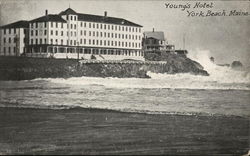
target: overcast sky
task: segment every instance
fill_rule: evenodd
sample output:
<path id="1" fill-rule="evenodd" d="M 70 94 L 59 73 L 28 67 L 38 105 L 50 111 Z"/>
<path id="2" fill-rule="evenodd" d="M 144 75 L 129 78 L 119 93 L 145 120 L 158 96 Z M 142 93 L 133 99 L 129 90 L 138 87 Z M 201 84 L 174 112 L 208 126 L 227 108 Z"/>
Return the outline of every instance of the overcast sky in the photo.
<path id="1" fill-rule="evenodd" d="M 0 25 L 6 24 L 20 20 L 29 20 L 45 15 L 45 9 L 48 9 L 49 14 L 56 14 L 70 7 L 77 12 L 90 14 L 103 15 L 106 10 L 109 16 L 124 18 L 138 24 L 142 25 L 145 31 L 151 31 L 153 27 L 157 31 L 165 31 L 165 37 L 170 44 L 175 44 L 177 49 L 183 48 L 183 37 L 185 33 L 185 47 L 191 54 L 195 49 L 208 50 L 211 52 L 211 56 L 214 56 L 217 63 L 230 63 L 234 60 L 239 60 L 245 64 L 250 64 L 250 16 L 228 16 L 206 17 L 187 17 L 188 14 L 186 10 L 166 8 L 164 3 L 177 4 L 189 4 L 193 7 L 197 1 L 163 1 L 159 0 L 155 1 L 145 0 L 136 0 L 138 1 L 127 0 L 70 0 L 0 0 Z M 250 15 L 250 1 L 211 1 L 214 6 L 210 9 L 204 9 L 190 8 L 189 11 L 202 11 L 206 14 L 208 10 L 217 11 L 221 11 L 225 10 L 228 14 L 232 10 L 242 11 L 244 12 L 248 11 Z M 199 1 L 202 3 L 206 2 L 210 4 L 210 1 Z"/>

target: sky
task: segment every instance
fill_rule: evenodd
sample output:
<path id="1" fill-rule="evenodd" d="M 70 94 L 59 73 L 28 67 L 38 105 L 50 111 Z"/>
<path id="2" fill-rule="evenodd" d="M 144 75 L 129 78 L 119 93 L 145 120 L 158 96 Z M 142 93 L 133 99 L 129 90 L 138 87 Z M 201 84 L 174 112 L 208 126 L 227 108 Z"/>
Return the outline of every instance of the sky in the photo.
<path id="1" fill-rule="evenodd" d="M 30 20 L 44 15 L 47 8 L 50 15 L 51 14 L 56 14 L 70 7 L 77 12 L 98 15 L 103 15 L 105 10 L 108 12 L 108 16 L 123 18 L 143 26 L 143 31 L 152 31 L 153 27 L 157 31 L 163 31 L 169 44 L 174 44 L 177 49 L 184 49 L 184 44 L 183 40 L 185 37 L 185 48 L 191 53 L 195 53 L 195 51 L 203 50 L 210 51 L 210 56 L 214 57 L 216 63 L 232 63 L 232 61 L 237 60 L 248 66 L 250 65 L 250 1 L 229 1 L 179 1 L 155 0 L 72 0 L 0 0 L 0 25 L 3 25 L 20 20 Z M 224 9 L 227 15 L 232 10 L 243 12 L 248 12 L 249 16 L 218 16 L 196 17 L 189 17 L 187 11 L 191 12 L 192 11 L 199 13 L 201 10 L 205 15 L 209 10 L 213 12 L 222 12 Z M 174 5 L 190 5 L 190 8 L 185 9 L 184 11 L 180 8 L 166 8 L 165 4 Z M 204 3 L 211 4 L 204 8 L 192 8 L 199 2 L 202 4 Z"/>

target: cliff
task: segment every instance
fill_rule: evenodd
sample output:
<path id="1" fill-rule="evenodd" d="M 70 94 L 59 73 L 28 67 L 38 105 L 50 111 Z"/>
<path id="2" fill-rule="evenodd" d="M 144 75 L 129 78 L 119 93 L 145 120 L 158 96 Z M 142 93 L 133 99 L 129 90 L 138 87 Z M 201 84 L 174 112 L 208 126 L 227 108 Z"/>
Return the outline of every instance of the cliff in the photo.
<path id="1" fill-rule="evenodd" d="M 37 58 L 15 57 L 0 57 L 0 80 L 25 80 L 37 78 L 55 78 L 59 77 L 64 78 L 85 76 L 98 77 L 116 77 L 120 78 L 125 77 L 147 78 L 149 77 L 145 74 L 149 71 L 157 73 L 167 73 L 171 74 L 178 73 L 185 73 L 189 72 L 194 74 L 205 75 L 209 74 L 205 71 L 204 71 L 201 65 L 187 58 L 181 57 L 169 57 L 166 64 L 158 64 L 134 63 L 130 64 L 112 63 L 92 63 L 84 64 L 80 63 L 76 60 L 66 59 Z"/>

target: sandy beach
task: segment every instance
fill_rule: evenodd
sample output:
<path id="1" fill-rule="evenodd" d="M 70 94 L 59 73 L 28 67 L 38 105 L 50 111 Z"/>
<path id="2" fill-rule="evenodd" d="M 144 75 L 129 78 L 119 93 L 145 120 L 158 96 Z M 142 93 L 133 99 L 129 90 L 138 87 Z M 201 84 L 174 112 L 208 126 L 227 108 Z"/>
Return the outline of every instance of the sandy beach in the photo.
<path id="1" fill-rule="evenodd" d="M 235 116 L 194 116 L 176 115 L 128 113 L 106 110 L 77 108 L 65 110 L 33 109 L 29 108 L 0 108 L 0 153 L 3 154 L 145 154 L 196 155 L 241 155 L 246 154 L 249 148 L 249 119 Z"/>

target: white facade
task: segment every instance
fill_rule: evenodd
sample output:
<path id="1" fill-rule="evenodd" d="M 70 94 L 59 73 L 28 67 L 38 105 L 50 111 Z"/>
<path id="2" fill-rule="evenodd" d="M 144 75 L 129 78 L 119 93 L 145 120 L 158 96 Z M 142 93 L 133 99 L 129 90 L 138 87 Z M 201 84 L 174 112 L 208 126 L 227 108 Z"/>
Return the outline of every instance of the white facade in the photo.
<path id="1" fill-rule="evenodd" d="M 0 55 L 3 56 L 19 56 L 25 52 L 25 29 L 27 28 L 4 28 L 4 27 L 0 29 Z"/>

